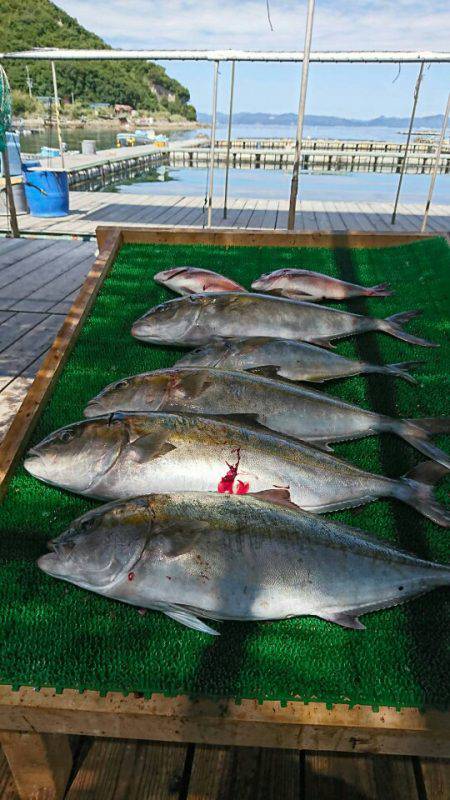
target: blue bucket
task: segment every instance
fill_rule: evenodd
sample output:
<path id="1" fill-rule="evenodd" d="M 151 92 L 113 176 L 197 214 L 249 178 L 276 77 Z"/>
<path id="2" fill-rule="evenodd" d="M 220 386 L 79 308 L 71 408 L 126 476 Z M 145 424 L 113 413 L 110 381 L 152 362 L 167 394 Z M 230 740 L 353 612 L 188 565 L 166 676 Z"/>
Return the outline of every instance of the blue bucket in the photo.
<path id="1" fill-rule="evenodd" d="M 31 215 L 39 217 L 56 217 L 69 215 L 69 190 L 67 173 L 63 171 L 44 169 L 31 169 L 24 171 L 25 191 L 26 197 Z"/>

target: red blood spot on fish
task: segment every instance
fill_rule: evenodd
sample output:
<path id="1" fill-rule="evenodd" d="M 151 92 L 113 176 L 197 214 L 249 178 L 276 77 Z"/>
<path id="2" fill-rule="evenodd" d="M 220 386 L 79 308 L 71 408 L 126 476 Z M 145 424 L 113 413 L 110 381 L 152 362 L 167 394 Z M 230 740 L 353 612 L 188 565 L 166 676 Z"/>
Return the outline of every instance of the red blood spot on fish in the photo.
<path id="1" fill-rule="evenodd" d="M 131 571 L 131 572 L 128 573 L 128 580 L 130 581 L 134 580 L 135 576 L 135 573 Z"/>
<path id="2" fill-rule="evenodd" d="M 234 483 L 238 472 L 240 461 L 240 448 L 238 448 L 234 451 L 237 455 L 237 462 L 233 465 L 226 462 L 226 464 L 229 468 L 227 473 L 220 479 L 217 489 L 218 493 L 244 494 L 249 491 L 249 483 L 238 480 L 236 484 Z"/>
<path id="3" fill-rule="evenodd" d="M 143 608 L 139 608 L 138 610 L 138 614 L 142 616 L 146 615 L 147 611 L 147 609 Z"/>

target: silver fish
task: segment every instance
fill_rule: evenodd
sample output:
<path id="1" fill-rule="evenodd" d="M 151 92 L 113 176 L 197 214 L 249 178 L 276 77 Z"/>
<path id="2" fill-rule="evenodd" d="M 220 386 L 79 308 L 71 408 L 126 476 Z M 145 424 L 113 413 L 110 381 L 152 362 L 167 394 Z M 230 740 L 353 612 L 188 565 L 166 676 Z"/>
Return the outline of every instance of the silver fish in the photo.
<path id="1" fill-rule="evenodd" d="M 406 333 L 401 326 L 418 315 L 419 311 L 401 312 L 385 319 L 378 319 L 303 302 L 261 294 L 224 292 L 220 293 L 198 294 L 172 300 L 153 308 L 132 325 L 132 335 L 143 341 L 161 344 L 178 344 L 184 346 L 194 346 L 208 343 L 215 338 L 265 337 L 301 340 L 325 346 L 329 345 L 331 340 L 338 339 L 369 331 L 382 331 L 409 343 L 429 347 L 438 346 L 421 338 Z"/>
<path id="2" fill-rule="evenodd" d="M 167 495 L 158 494 L 104 506 L 80 517 L 60 536 L 49 543 L 52 552 L 40 557 L 37 564 L 46 573 L 102 595 L 137 606 L 160 611 L 184 625 L 209 634 L 219 633 L 200 619 L 254 621 L 278 620 L 297 616 L 312 615 L 351 629 L 365 629 L 358 615 L 395 606 L 432 589 L 450 585 L 450 569 L 403 552 L 356 529 L 249 496 L 236 497 L 187 493 Z"/>
<path id="3" fill-rule="evenodd" d="M 394 498 L 410 505 L 439 525 L 450 528 L 450 513 L 433 498 L 432 485 L 449 471 L 432 461 L 421 464 L 399 480 L 366 472 L 329 454 L 303 444 L 227 422 L 188 415 L 119 413 L 78 422 L 51 434 L 28 451 L 24 467 L 30 474 L 52 485 L 101 500 L 124 499 L 153 492 L 198 491 L 238 494 L 268 490 L 277 492 L 288 489 L 293 502 L 305 510 L 320 513 L 361 505 L 382 497 Z"/>
<path id="4" fill-rule="evenodd" d="M 165 286 L 181 295 L 188 295 L 196 293 L 221 292 L 223 291 L 244 292 L 247 291 L 236 282 L 220 274 L 209 270 L 188 266 L 183 266 L 159 272 L 154 276 L 154 280 L 158 283 Z"/>
<path id="5" fill-rule="evenodd" d="M 366 287 L 340 280 L 319 272 L 300 269 L 281 269 L 262 275 L 252 283 L 252 289 L 266 293 L 276 293 L 282 296 L 300 300 L 307 300 L 311 302 L 322 300 L 344 300 L 356 297 L 384 297 L 394 294 L 389 289 L 389 284 L 383 283 L 370 287 Z"/>
<path id="6" fill-rule="evenodd" d="M 186 367 L 159 370 L 122 379 L 109 385 L 90 401 L 84 411 L 85 416 L 90 417 L 117 411 L 133 411 L 150 412 L 154 411 L 185 412 L 224 416 L 234 415 L 247 416 L 264 427 L 329 450 L 329 443 L 354 439 L 386 432 L 398 435 L 423 454 L 450 468 L 450 456 L 428 440 L 431 434 L 450 432 L 450 417 L 441 417 L 418 419 L 395 419 L 343 401 L 338 398 L 304 386 L 298 386 L 245 372 L 233 371 L 204 367 Z"/>
<path id="7" fill-rule="evenodd" d="M 364 374 L 378 373 L 401 378 L 413 384 L 418 383 L 406 370 L 415 368 L 421 361 L 402 362 L 385 365 L 379 365 L 349 359 L 329 350 L 304 342 L 286 339 L 254 338 L 244 338 L 239 340 L 219 339 L 200 348 L 189 352 L 175 363 L 174 367 L 196 367 L 205 366 L 229 370 L 266 372 L 293 381 L 323 382 L 334 379 Z"/>

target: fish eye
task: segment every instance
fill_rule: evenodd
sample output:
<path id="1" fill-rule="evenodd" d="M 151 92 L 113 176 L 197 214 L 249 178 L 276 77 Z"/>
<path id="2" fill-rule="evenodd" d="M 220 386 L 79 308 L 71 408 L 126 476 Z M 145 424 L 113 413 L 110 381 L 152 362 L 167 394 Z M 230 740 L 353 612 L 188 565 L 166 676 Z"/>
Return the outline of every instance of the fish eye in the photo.
<path id="1" fill-rule="evenodd" d="M 82 521 L 79 526 L 80 530 L 84 531 L 85 532 L 89 530 L 94 526 L 95 522 L 95 518 L 93 517 Z"/>
<path id="2" fill-rule="evenodd" d="M 126 380 L 122 380 L 118 382 L 117 381 L 115 388 L 118 389 L 124 388 L 128 386 L 128 381 Z"/>
<path id="3" fill-rule="evenodd" d="M 68 442 L 72 440 L 73 439 L 75 435 L 74 431 L 70 429 L 65 429 L 67 430 L 62 431 L 59 435 L 60 440 L 64 442 Z"/>

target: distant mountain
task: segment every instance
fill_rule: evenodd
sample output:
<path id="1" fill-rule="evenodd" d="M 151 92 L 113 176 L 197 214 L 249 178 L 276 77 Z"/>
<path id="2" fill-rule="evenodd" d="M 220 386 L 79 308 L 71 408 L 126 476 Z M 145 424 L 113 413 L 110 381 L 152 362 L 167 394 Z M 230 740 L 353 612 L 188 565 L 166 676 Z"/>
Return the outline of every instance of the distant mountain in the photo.
<path id="1" fill-rule="evenodd" d="M 189 119 L 195 119 L 196 111 L 189 103 L 190 97 L 188 89 L 169 76 L 162 66 L 144 61 L 103 61 L 59 62 L 57 67 L 59 91 L 61 99 L 70 98 L 73 92 L 75 99 L 84 103 L 99 102 L 127 104 L 148 110 L 179 114 Z M 87 30 L 50 0 L 0 0 L 0 51 L 26 50 L 37 46 L 76 49 L 105 49 L 109 47 L 104 40 Z M 46 96 L 53 93 L 49 62 L 30 61 L 26 64 L 20 60 L 4 62 L 12 89 L 28 91 L 26 65 L 33 83 L 34 94 Z M 107 19 L 103 22 L 107 28 Z"/>
<path id="2" fill-rule="evenodd" d="M 381 116 L 368 120 L 351 119 L 333 116 L 311 115 L 305 115 L 305 125 L 324 126 L 373 127 L 406 128 L 410 122 L 408 117 L 391 117 Z M 267 125 L 278 125 L 295 126 L 297 121 L 297 114 L 290 113 L 276 114 L 240 112 L 233 115 L 234 124 Z M 415 128 L 438 128 L 442 126 L 443 114 L 437 114 L 416 118 L 415 123 Z M 199 112 L 197 118 L 199 122 L 211 123 L 211 115 Z M 228 118 L 227 114 L 218 112 L 217 117 L 219 124 L 227 123 Z"/>

